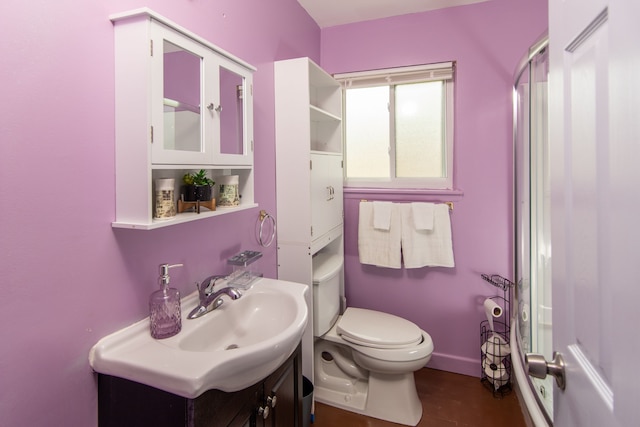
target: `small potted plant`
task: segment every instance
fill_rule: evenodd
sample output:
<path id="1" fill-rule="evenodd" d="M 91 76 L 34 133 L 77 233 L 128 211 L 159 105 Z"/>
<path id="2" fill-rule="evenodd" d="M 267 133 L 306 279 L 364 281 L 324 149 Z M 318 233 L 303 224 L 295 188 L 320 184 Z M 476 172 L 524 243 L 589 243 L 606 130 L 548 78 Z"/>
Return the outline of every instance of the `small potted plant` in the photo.
<path id="1" fill-rule="evenodd" d="M 212 198 L 212 190 L 215 182 L 207 176 L 205 170 L 201 169 L 198 173 L 194 172 L 186 173 L 183 177 L 183 183 L 185 184 L 182 189 L 183 199 L 185 201 L 210 201 Z"/>

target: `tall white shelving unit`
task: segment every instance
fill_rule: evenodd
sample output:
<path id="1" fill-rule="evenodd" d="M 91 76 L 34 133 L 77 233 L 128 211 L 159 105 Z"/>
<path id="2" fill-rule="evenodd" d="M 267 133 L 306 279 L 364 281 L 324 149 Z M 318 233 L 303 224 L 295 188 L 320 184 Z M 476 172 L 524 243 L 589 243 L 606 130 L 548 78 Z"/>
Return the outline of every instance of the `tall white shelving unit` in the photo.
<path id="1" fill-rule="evenodd" d="M 314 339 L 313 332 L 313 256 L 324 251 L 344 257 L 343 240 L 343 189 L 342 98 L 340 84 L 307 57 L 275 62 L 276 182 L 277 187 L 278 275 L 280 279 L 303 283 L 309 286 L 308 298 L 309 320 L 303 339 L 303 374 L 313 382 Z M 344 296 L 344 280 L 341 272 L 341 289 Z"/>

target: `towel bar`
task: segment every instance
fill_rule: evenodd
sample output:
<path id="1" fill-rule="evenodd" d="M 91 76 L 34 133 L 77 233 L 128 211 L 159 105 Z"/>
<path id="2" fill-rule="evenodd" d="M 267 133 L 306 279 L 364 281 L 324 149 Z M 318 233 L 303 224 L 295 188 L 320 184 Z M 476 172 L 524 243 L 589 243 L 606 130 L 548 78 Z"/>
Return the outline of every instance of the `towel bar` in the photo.
<path id="1" fill-rule="evenodd" d="M 440 202 L 448 205 L 450 211 L 453 211 L 454 207 L 454 202 L 450 201 L 446 201 L 448 202 Z M 362 202 L 367 202 L 370 200 L 364 199 L 359 200 Z M 438 203 L 436 202 L 435 202 L 433 203 Z"/>

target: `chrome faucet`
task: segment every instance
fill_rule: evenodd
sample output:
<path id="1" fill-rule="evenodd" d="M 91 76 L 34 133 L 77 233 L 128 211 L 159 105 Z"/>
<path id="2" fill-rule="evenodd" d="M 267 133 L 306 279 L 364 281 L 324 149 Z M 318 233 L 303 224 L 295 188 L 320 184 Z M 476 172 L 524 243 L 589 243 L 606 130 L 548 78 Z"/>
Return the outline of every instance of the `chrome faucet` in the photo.
<path id="1" fill-rule="evenodd" d="M 213 288 L 218 280 L 227 278 L 224 276 L 215 275 L 217 276 L 210 276 L 199 284 L 196 284 L 199 294 L 199 305 L 191 311 L 187 317 L 189 319 L 194 319 L 200 317 L 222 305 L 224 301 L 221 296 L 225 294 L 233 300 L 235 300 L 241 297 L 241 293 L 236 288 L 230 287 L 224 287 L 213 293 Z"/>

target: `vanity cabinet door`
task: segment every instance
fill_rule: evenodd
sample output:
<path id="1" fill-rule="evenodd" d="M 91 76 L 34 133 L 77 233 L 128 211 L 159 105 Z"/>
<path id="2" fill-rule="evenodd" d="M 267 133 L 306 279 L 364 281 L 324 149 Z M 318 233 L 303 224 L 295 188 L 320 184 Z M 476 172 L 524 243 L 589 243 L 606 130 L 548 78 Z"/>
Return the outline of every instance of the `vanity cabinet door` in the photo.
<path id="1" fill-rule="evenodd" d="M 217 390 L 211 390 L 192 401 L 192 407 L 190 413 L 191 421 L 188 427 L 243 427 L 247 425 L 255 425 L 255 412 L 256 404 L 263 393 L 262 383 L 258 383 L 246 389 L 231 393 L 227 393 Z"/>
<path id="2" fill-rule="evenodd" d="M 113 376 L 98 374 L 98 427 L 189 427 L 190 401 L 184 398 L 149 386 Z"/>
<path id="3" fill-rule="evenodd" d="M 265 421 L 265 426 L 272 427 L 277 427 L 294 426 L 295 412 L 295 397 L 294 382 L 293 365 L 289 365 L 285 371 L 281 373 L 279 377 L 271 377 L 265 384 L 265 404 L 270 407 L 270 412 L 269 416 Z"/>
<path id="4" fill-rule="evenodd" d="M 270 411 L 269 415 L 266 419 L 258 420 L 258 425 L 263 425 L 266 427 L 290 427 L 301 426 L 302 396 L 302 378 L 300 366 L 301 362 L 301 353 L 298 351 L 292 358 L 264 381 L 264 396 L 263 405 L 269 406 Z"/>

